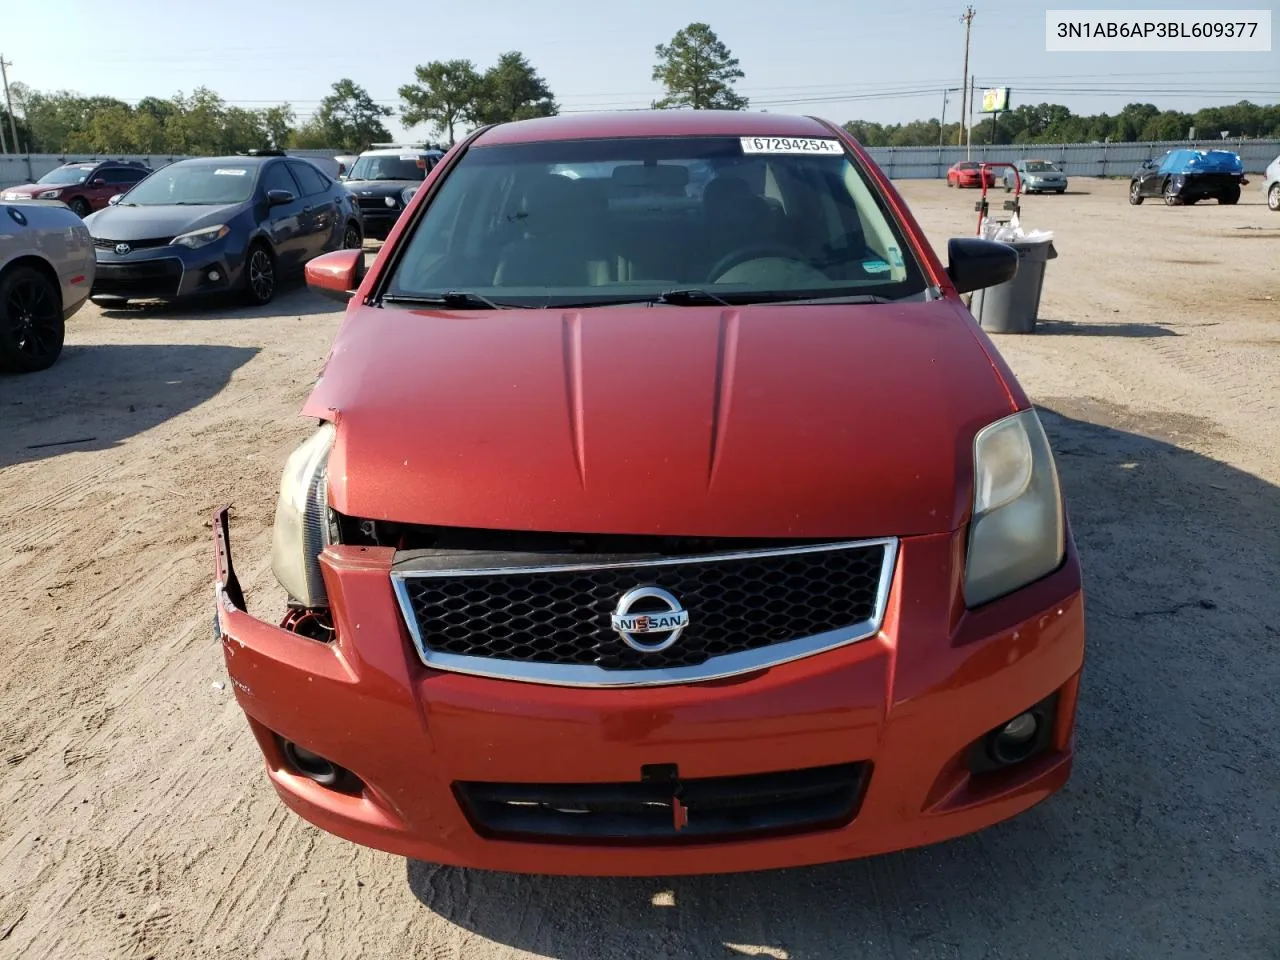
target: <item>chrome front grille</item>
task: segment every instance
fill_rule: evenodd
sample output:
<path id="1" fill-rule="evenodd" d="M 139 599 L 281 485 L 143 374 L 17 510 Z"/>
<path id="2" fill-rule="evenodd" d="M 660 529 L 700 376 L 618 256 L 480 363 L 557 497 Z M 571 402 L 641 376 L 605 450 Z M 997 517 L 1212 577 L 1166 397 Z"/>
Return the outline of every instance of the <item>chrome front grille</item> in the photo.
<path id="1" fill-rule="evenodd" d="M 874 635 L 881 625 L 897 551 L 897 540 L 883 539 L 693 556 L 620 559 L 613 557 L 489 555 L 471 565 L 459 564 L 459 553 L 399 560 L 391 575 L 400 606 L 423 663 L 439 669 L 550 684 L 608 686 L 661 684 L 732 675 L 802 657 Z M 636 650 L 614 629 L 613 616 L 624 593 L 645 585 L 667 591 L 688 614 L 688 623 L 665 650 Z M 671 633 L 653 635 L 658 643 Z M 641 608 L 629 613 L 662 612 Z"/>
<path id="2" fill-rule="evenodd" d="M 114 250 L 119 243 L 127 244 L 131 250 L 149 249 L 166 246 L 172 243 L 173 237 L 150 238 L 124 241 L 94 237 L 92 242 L 96 248 Z"/>

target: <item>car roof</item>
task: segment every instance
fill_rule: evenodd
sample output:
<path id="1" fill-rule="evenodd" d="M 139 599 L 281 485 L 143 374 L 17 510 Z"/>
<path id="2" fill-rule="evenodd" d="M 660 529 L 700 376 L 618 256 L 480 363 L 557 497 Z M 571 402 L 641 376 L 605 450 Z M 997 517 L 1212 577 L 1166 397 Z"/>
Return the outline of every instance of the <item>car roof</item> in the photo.
<path id="1" fill-rule="evenodd" d="M 758 112 L 709 110 L 645 110 L 570 114 L 505 123 L 485 130 L 476 141 L 476 145 L 489 145 L 569 140 L 638 137 L 711 136 L 831 137 L 836 135 L 833 129 L 817 118 Z"/>
<path id="2" fill-rule="evenodd" d="M 384 148 L 375 148 L 364 151 L 357 157 L 372 156 L 397 156 L 402 155 L 443 156 L 443 152 L 432 148 L 416 147 L 388 147 Z"/>

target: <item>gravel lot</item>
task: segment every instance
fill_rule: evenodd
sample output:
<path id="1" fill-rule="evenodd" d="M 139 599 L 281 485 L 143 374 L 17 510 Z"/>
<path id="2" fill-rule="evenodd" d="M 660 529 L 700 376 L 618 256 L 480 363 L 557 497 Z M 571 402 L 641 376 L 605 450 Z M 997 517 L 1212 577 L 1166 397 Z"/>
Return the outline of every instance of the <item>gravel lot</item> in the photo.
<path id="1" fill-rule="evenodd" d="M 1020 818 L 977 836 L 903 854 L 812 869 L 663 881 L 545 879 L 442 869 L 359 848 L 316 831 L 285 810 L 269 786 L 210 634 L 212 567 L 207 521 L 215 506 L 231 500 L 240 573 L 255 611 L 274 617 L 282 597 L 268 570 L 269 529 L 282 459 L 309 429 L 296 415 L 340 317 L 337 309 L 299 289 L 266 309 L 105 313 L 90 306 L 72 321 L 65 357 L 44 375 L 0 379 L 0 643 L 0 958 L 507 958 L 756 957 L 787 958 L 1274 958 L 1280 955 L 1280 654 L 1280 224 L 1251 185 L 1239 207 L 1128 207 L 1123 182 L 1074 181 L 1071 194 L 1027 199 L 1023 221 L 1058 231 L 1036 337 L 998 337 L 998 345 L 1044 413 L 1057 452 L 1086 574 L 1090 632 L 1076 771 L 1066 791 Z M 902 189 L 935 244 L 973 232 L 975 190 L 959 194 L 933 182 L 903 182 Z"/>

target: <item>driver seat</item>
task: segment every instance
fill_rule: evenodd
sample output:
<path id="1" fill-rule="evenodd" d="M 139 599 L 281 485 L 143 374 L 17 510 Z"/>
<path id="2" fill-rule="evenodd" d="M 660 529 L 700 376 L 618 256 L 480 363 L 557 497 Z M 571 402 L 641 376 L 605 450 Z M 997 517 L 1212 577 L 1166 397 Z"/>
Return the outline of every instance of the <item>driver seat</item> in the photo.
<path id="1" fill-rule="evenodd" d="M 766 200 L 754 193 L 746 181 L 730 175 L 722 175 L 707 183 L 702 199 L 707 239 L 707 270 L 730 252 L 744 247 L 771 243 L 776 241 L 774 216 Z"/>

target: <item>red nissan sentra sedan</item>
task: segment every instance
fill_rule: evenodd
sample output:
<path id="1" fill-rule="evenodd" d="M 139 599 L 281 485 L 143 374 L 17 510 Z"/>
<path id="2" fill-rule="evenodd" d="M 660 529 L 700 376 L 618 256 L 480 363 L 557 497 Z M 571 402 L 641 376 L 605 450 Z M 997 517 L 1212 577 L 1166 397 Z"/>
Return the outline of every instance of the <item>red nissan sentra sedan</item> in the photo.
<path id="1" fill-rule="evenodd" d="M 965 161 L 955 163 L 947 172 L 947 187 L 974 188 L 981 188 L 985 179 L 987 188 L 994 186 L 996 181 L 994 171 L 989 168 L 984 169 L 978 162 Z"/>
<path id="2" fill-rule="evenodd" d="M 1011 248 L 973 238 L 952 240 L 944 268 L 890 182 L 841 129 L 816 119 L 736 112 L 676 111 L 541 119 L 484 128 L 453 149 L 428 178 L 367 274 L 359 251 L 332 252 L 307 266 L 312 287 L 350 303 L 321 377 L 302 412 L 319 426 L 286 463 L 277 510 L 272 568 L 292 601 L 273 623 L 251 617 L 232 566 L 226 510 L 216 515 L 217 629 L 233 685 L 281 798 L 301 816 L 338 836 L 413 858 L 503 871 L 651 875 L 749 870 L 846 859 L 943 840 L 1000 822 L 1043 800 L 1068 780 L 1084 635 L 1080 571 L 1046 434 L 1025 395 L 958 295 L 1008 279 L 1016 268 Z"/>

